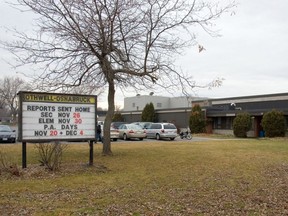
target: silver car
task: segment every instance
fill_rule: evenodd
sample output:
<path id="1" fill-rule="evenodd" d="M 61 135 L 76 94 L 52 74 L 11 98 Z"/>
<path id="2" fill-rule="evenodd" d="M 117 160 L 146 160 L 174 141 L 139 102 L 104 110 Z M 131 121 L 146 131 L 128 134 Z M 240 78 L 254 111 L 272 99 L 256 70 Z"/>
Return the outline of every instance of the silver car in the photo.
<path id="1" fill-rule="evenodd" d="M 177 129 L 175 125 L 171 123 L 152 123 L 146 130 L 147 138 L 155 138 L 158 140 L 162 139 L 163 138 L 169 138 L 170 140 L 174 140 L 177 136 Z"/>
<path id="2" fill-rule="evenodd" d="M 144 140 L 142 139 L 146 138 L 146 134 L 145 130 L 141 128 L 141 126 L 133 124 L 122 124 L 121 126 L 120 124 L 118 131 L 119 129 L 119 138 L 121 138 L 125 140 L 132 138 L 139 138 L 137 139 Z"/>
<path id="3" fill-rule="evenodd" d="M 110 127 L 110 139 L 114 141 L 118 141 L 117 140 L 119 137 L 119 129 L 116 129 L 112 127 Z"/>
<path id="4" fill-rule="evenodd" d="M 0 125 L 0 142 L 6 142 L 15 143 L 16 141 L 16 130 L 12 130 L 8 125 Z"/>

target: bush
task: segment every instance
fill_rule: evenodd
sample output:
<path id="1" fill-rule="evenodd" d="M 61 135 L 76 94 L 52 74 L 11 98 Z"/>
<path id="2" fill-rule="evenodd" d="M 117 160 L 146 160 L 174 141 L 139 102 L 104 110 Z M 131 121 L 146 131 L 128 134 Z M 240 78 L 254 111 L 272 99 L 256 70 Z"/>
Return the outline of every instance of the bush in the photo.
<path id="1" fill-rule="evenodd" d="M 56 171 L 60 169 L 60 167 L 62 160 L 62 156 L 64 151 L 67 147 L 67 145 L 66 144 L 62 144 L 56 141 L 57 142 L 47 143 L 39 143 L 35 145 L 36 150 L 37 149 L 40 156 L 40 158 L 39 162 L 49 170 L 54 171 Z"/>
<path id="2" fill-rule="evenodd" d="M 272 111 L 265 113 L 261 122 L 261 124 L 265 132 L 265 136 L 270 137 L 284 137 L 287 125 L 286 124 L 286 120 L 283 113 L 279 111 L 273 110 Z"/>
<path id="3" fill-rule="evenodd" d="M 3 173 L 8 173 L 14 176 L 20 176 L 20 172 L 19 168 L 16 163 L 11 160 L 12 159 L 7 157 L 7 153 L 5 153 L 0 150 L 0 176 Z"/>
<path id="4" fill-rule="evenodd" d="M 251 129 L 252 123 L 252 121 L 250 115 L 247 113 L 239 113 L 235 118 L 233 121 L 233 132 L 236 137 L 239 137 L 243 138 L 247 137 L 247 132 Z"/>
<path id="5" fill-rule="evenodd" d="M 193 106 L 191 114 L 189 121 L 189 126 L 192 134 L 193 133 L 201 133 L 205 132 L 206 122 L 205 118 L 202 112 L 200 105 L 197 104 Z"/>

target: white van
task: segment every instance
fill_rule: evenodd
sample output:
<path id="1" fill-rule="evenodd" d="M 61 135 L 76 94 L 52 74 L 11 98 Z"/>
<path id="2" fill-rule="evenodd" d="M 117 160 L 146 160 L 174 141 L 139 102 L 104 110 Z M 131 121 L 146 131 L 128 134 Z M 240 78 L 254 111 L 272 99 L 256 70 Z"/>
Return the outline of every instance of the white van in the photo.
<path id="1" fill-rule="evenodd" d="M 162 139 L 163 138 L 169 138 L 170 140 L 174 140 L 177 136 L 177 129 L 175 125 L 171 123 L 153 123 L 149 125 L 149 126 L 146 130 L 147 139 L 148 138 L 155 138 L 158 140 Z"/>

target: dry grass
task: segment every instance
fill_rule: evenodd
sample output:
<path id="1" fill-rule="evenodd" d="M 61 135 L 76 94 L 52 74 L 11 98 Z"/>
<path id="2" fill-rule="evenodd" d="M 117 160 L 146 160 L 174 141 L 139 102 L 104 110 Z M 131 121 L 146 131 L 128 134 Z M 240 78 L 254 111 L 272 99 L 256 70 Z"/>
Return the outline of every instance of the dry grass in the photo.
<path id="1" fill-rule="evenodd" d="M 94 162 L 96 166 L 88 167 L 89 151 L 88 144 L 71 144 L 64 155 L 64 163 L 60 172 L 55 173 L 49 172 L 38 166 L 36 151 L 32 145 L 28 145 L 28 168 L 21 171 L 21 178 L 2 174 L 0 188 L 1 193 L 0 206 L 0 215 L 136 215 L 288 215 L 288 144 L 287 139 L 272 139 L 250 140 L 227 140 L 204 142 L 138 142 L 129 142 L 125 143 L 113 142 L 112 149 L 115 155 L 111 157 L 102 157 L 100 144 L 95 145 Z M 21 164 L 21 145 L 1 145 L 0 150 L 5 152 Z"/>

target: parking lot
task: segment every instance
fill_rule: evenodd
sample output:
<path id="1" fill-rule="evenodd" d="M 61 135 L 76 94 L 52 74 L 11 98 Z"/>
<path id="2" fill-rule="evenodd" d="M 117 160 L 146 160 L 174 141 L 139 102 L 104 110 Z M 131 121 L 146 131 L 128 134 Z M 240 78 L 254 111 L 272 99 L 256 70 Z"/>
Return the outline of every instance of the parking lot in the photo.
<path id="1" fill-rule="evenodd" d="M 116 142 L 112 141 L 110 142 L 114 144 L 119 143 L 136 143 L 153 142 L 186 142 L 202 142 L 214 140 L 216 141 L 219 140 L 224 140 L 220 138 L 216 138 L 198 137 L 192 137 L 191 141 L 184 138 L 185 139 L 181 139 L 178 135 L 175 139 L 176 140 L 171 141 L 170 139 L 163 139 L 159 140 L 153 139 L 147 139 L 147 138 L 142 140 L 142 141 L 136 139 L 126 140 L 118 139 Z M 226 137 L 225 140 L 227 140 Z"/>
<path id="2" fill-rule="evenodd" d="M 159 140 L 147 138 L 142 140 L 135 139 L 127 140 L 118 139 L 117 141 L 111 141 L 112 144 L 115 144 L 120 143 L 118 144 L 125 143 L 131 143 L 135 144 L 147 142 L 184 142 L 182 141 L 189 142 L 203 142 L 213 140 L 223 140 L 220 138 L 214 138 L 202 137 L 196 136 L 195 138 L 193 135 L 191 140 L 183 139 L 182 139 L 178 136 L 174 139 L 176 140 L 171 141 L 170 139 L 163 139 Z M 10 127 L 16 130 L 17 133 L 17 126 L 13 126 L 15 127 Z M 79 142 L 75 142 L 75 144 L 77 143 Z M 98 142 L 97 142 L 98 144 L 100 143 Z M 15 142 L 18 143 L 20 142 Z M 227 140 L 226 138 L 225 140 Z M 72 143 L 74 143 L 73 141 Z"/>

